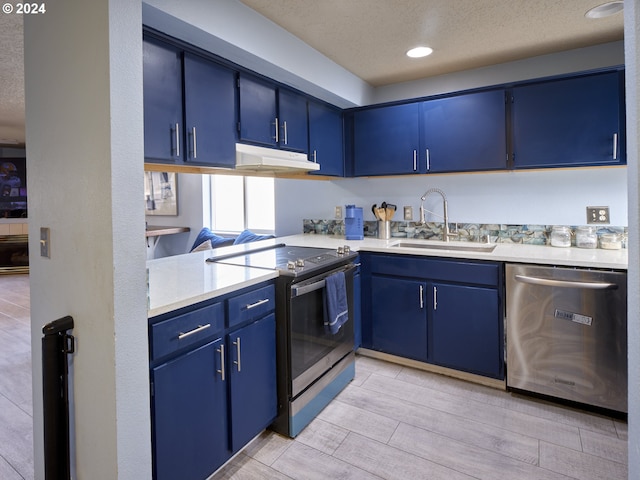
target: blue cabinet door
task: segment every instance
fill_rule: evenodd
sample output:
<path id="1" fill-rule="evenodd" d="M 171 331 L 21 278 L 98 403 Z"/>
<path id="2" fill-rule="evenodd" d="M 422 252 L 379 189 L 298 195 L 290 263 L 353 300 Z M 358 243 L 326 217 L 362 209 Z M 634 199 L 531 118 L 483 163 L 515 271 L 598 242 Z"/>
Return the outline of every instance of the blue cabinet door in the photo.
<path id="1" fill-rule="evenodd" d="M 514 168 L 531 168 L 540 167 L 624 164 L 626 160 L 624 134 L 624 102 L 622 72 L 611 72 L 517 87 L 513 88 L 513 102 L 512 107 Z"/>
<path id="2" fill-rule="evenodd" d="M 507 169 L 506 112 L 504 90 L 496 90 L 425 101 L 421 105 L 421 144 L 418 170 L 425 173 L 476 171 L 484 170 Z"/>
<path id="3" fill-rule="evenodd" d="M 155 479 L 160 480 L 190 479 L 199 480 L 207 477 L 228 459 L 229 454 L 227 428 L 227 406 L 226 383 L 221 377 L 221 351 L 222 341 L 218 339 L 164 364 L 152 369 L 152 395 Z"/>
<path id="4" fill-rule="evenodd" d="M 227 335 L 227 343 L 229 350 L 231 441 L 231 448 L 234 453 L 241 448 L 275 419 L 277 411 L 275 315 L 271 314 L 261 319 Z"/>
<path id="5" fill-rule="evenodd" d="M 416 360 L 426 361 L 428 353 L 427 348 L 427 325 L 426 282 L 414 280 L 373 275 L 371 279 L 372 292 L 371 296 L 372 328 L 372 349 Z"/>
<path id="6" fill-rule="evenodd" d="M 277 147 L 277 137 L 279 126 L 277 122 L 277 114 L 276 91 L 275 86 L 242 74 L 239 79 L 240 125 L 240 140 L 272 147 Z"/>
<path id="7" fill-rule="evenodd" d="M 353 155 L 354 167 L 354 176 L 381 175 L 412 173 L 418 173 L 419 125 L 419 103 L 388 106 L 356 111 L 353 117 Z"/>
<path id="8" fill-rule="evenodd" d="M 278 118 L 280 125 L 278 143 L 280 148 L 307 153 L 308 148 L 308 122 L 307 99 L 302 95 L 283 89 L 279 89 L 278 94 Z"/>
<path id="9" fill-rule="evenodd" d="M 445 367 L 503 379 L 502 366 L 502 345 L 500 323 L 500 300 L 496 289 L 441 283 L 429 284 L 430 294 L 431 325 L 430 334 L 432 341 L 430 348 L 432 362 Z"/>
<path id="10" fill-rule="evenodd" d="M 227 167 L 233 167 L 235 163 L 235 145 L 237 137 L 235 72 L 199 57 L 185 53 L 184 62 L 184 78 L 185 88 L 184 95 L 186 119 L 185 123 L 186 131 L 185 159 L 187 163 Z"/>
<path id="11" fill-rule="evenodd" d="M 183 141 L 182 64 L 182 56 L 181 51 L 174 47 L 154 39 L 145 39 L 143 43 L 144 139 L 145 158 L 154 161 L 174 162 L 183 158 L 184 149 Z"/>
<path id="12" fill-rule="evenodd" d="M 320 164 L 320 169 L 310 173 L 319 175 L 340 176 L 344 176 L 344 158 L 343 121 L 341 111 L 319 103 L 310 101 L 309 106 L 309 154 L 310 160 Z"/>

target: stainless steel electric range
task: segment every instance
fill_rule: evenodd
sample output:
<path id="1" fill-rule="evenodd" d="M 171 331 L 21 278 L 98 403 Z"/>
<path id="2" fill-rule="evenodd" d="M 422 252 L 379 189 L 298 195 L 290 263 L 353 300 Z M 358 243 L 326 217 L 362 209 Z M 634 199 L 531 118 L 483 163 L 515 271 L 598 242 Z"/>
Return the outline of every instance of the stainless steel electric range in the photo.
<path id="1" fill-rule="evenodd" d="M 280 271 L 276 282 L 276 301 L 278 392 L 278 416 L 271 428 L 278 432 L 294 438 L 353 378 L 355 371 L 354 336 L 354 276 L 358 268 L 355 262 L 357 255 L 346 246 L 335 250 L 305 247 L 299 247 L 277 244 L 239 255 L 211 257 L 208 261 Z M 325 328 L 325 299 L 326 277 L 343 271 L 348 308 L 348 319 L 335 334 Z"/>

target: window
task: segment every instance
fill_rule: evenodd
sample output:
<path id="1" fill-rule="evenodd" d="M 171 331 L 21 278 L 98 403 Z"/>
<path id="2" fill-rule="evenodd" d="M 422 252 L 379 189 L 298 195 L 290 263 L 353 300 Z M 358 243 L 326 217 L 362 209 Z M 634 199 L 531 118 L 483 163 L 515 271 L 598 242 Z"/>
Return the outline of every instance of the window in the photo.
<path id="1" fill-rule="evenodd" d="M 257 233 L 275 233 L 274 179 L 263 177 L 247 177 L 228 175 L 210 175 L 210 184 L 211 226 L 214 231 L 222 233 L 239 233 L 246 228 Z"/>

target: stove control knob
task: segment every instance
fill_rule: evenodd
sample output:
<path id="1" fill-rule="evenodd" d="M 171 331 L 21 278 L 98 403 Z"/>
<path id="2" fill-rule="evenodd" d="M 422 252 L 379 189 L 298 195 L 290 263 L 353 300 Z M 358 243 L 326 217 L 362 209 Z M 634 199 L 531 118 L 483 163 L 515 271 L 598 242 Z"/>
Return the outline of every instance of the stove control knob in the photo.
<path id="1" fill-rule="evenodd" d="M 304 267 L 305 265 L 304 259 L 300 258 L 295 261 L 295 266 L 298 267 Z"/>
<path id="2" fill-rule="evenodd" d="M 350 247 L 347 245 L 346 244 L 343 248 L 343 251 L 345 255 L 351 254 L 350 253 Z"/>
<path id="3" fill-rule="evenodd" d="M 345 247 L 340 246 L 338 247 L 337 248 L 337 254 L 339 255 L 343 255 L 345 253 L 344 248 Z"/>
<path id="4" fill-rule="evenodd" d="M 296 262 L 289 260 L 287 263 L 287 269 L 292 270 L 294 270 L 296 267 Z"/>

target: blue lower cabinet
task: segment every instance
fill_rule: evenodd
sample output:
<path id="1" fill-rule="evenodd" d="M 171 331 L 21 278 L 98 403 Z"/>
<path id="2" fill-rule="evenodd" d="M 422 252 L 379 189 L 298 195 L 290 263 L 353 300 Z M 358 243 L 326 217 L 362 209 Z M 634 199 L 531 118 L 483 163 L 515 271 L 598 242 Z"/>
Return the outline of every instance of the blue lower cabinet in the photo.
<path id="1" fill-rule="evenodd" d="M 273 301 L 265 302 L 263 297 L 270 298 L 273 292 L 273 282 L 266 282 L 232 294 L 151 319 L 149 327 L 151 360 L 150 369 L 151 381 L 152 433 L 154 476 L 155 480 L 202 480 L 208 477 L 275 419 L 277 412 L 276 359 L 276 326 Z M 256 299 L 262 299 L 260 315 L 244 316 L 244 321 L 238 321 L 236 308 Z"/>
<path id="2" fill-rule="evenodd" d="M 277 411 L 276 367 L 275 334 L 276 336 L 275 315 L 271 314 L 266 317 L 227 335 L 227 344 L 229 348 L 229 363 L 231 430 L 231 450 L 235 453 L 266 427 L 275 419 Z"/>
<path id="3" fill-rule="evenodd" d="M 502 348 L 500 322 L 500 300 L 496 289 L 471 286 L 435 283 L 430 286 L 430 291 L 434 304 L 432 308 L 431 329 L 432 344 L 430 349 L 433 362 L 439 365 L 472 373 L 499 378 L 502 373 Z"/>
<path id="4" fill-rule="evenodd" d="M 217 371 L 220 367 L 222 339 L 218 339 L 151 370 L 153 391 L 152 401 L 155 471 L 156 480 L 195 479 L 204 479 L 228 459 L 227 436 L 227 390 L 226 383 Z"/>
<path id="5" fill-rule="evenodd" d="M 372 345 L 373 349 L 400 356 L 427 362 L 427 308 L 425 300 L 426 282 L 417 280 L 388 277 L 374 275 L 371 280 L 372 290 Z"/>
<path id="6" fill-rule="evenodd" d="M 444 367 L 499 379 L 504 379 L 503 296 L 503 269 L 501 263 L 402 255 L 362 254 L 362 293 L 362 345 L 366 348 Z"/>

